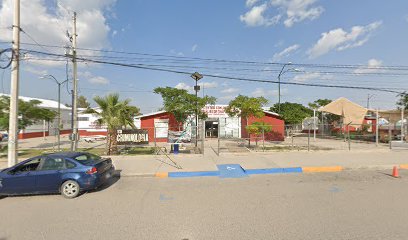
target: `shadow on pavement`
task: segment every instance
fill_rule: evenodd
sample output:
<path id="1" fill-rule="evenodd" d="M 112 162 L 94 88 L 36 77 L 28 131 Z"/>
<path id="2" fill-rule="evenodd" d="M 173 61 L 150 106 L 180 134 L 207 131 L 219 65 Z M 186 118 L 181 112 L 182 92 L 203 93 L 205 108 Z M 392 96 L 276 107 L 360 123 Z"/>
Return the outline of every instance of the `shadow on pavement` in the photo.
<path id="1" fill-rule="evenodd" d="M 121 176 L 121 171 L 123 170 L 115 170 L 114 175 L 106 182 L 102 185 L 98 187 L 98 188 L 94 190 L 88 191 L 89 193 L 102 191 L 109 188 L 110 187 L 115 184 L 120 180 Z"/>

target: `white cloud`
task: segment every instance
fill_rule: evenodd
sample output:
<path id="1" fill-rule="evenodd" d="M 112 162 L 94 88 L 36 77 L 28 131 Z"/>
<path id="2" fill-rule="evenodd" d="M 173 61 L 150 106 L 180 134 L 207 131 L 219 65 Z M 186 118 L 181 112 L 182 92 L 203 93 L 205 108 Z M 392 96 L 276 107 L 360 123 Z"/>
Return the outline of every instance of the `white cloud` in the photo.
<path id="1" fill-rule="evenodd" d="M 257 88 L 250 94 L 254 97 L 265 97 L 276 96 L 278 95 L 278 91 L 276 90 L 267 90 L 263 88 Z"/>
<path id="2" fill-rule="evenodd" d="M 293 52 L 297 50 L 298 48 L 299 50 L 300 45 L 296 44 L 293 45 L 286 48 L 282 51 L 273 55 L 273 60 L 271 61 L 277 62 L 275 61 L 280 61 L 282 58 L 287 57 Z"/>
<path id="3" fill-rule="evenodd" d="M 253 6 L 254 5 L 258 2 L 260 1 L 258 0 L 247 0 L 246 2 L 246 6 L 249 7 Z"/>
<path id="4" fill-rule="evenodd" d="M 100 85 L 105 85 L 109 84 L 109 80 L 105 78 L 100 76 L 96 76 L 96 77 L 89 78 L 88 81 L 89 82 L 93 84 Z"/>
<path id="5" fill-rule="evenodd" d="M 310 58 L 315 58 L 325 54 L 334 49 L 340 51 L 347 49 L 356 47 L 361 46 L 368 41 L 371 36 L 371 33 L 377 29 L 382 25 L 382 21 L 377 21 L 365 26 L 355 26 L 351 28 L 350 32 L 346 32 L 341 28 L 334 29 L 327 32 L 322 33 L 321 37 L 313 47 L 309 49 L 308 54 Z"/>
<path id="6" fill-rule="evenodd" d="M 313 72 L 308 72 L 298 75 L 296 75 L 293 79 L 294 82 L 304 82 L 309 80 L 313 80 L 319 78 L 323 77 L 322 76 L 322 74 Z"/>
<path id="7" fill-rule="evenodd" d="M 78 72 L 78 76 L 88 78 L 92 78 L 93 76 L 93 74 L 91 72 L 87 71 L 83 72 Z"/>
<path id="8" fill-rule="evenodd" d="M 292 27 L 296 23 L 301 22 L 307 20 L 313 20 L 319 17 L 324 11 L 323 7 L 314 5 L 318 0 L 274 0 L 264 1 L 262 5 L 253 6 L 260 1 L 248 0 L 246 2 L 246 6 L 252 8 L 243 15 L 240 16 L 240 20 L 249 26 L 268 26 L 277 24 L 283 18 L 285 18 L 283 22 L 286 27 Z M 277 14 L 270 16 L 269 17 L 267 13 L 271 8 L 275 8 Z"/>
<path id="9" fill-rule="evenodd" d="M 273 17 L 266 17 L 264 16 L 265 12 L 268 8 L 268 4 L 264 2 L 264 4 L 257 6 L 252 7 L 250 10 L 243 15 L 240 16 L 240 20 L 246 24 L 248 26 L 254 27 L 255 26 L 269 26 L 278 23 L 281 17 L 280 15 L 277 15 Z"/>
<path id="10" fill-rule="evenodd" d="M 28 66 L 27 66 L 23 68 L 24 71 L 29 72 L 36 75 L 43 76 L 48 74 L 48 71 L 46 70 L 41 70 Z"/>
<path id="11" fill-rule="evenodd" d="M 183 52 L 179 52 L 173 49 L 171 49 L 170 52 L 171 54 L 179 56 L 184 56 L 184 53 Z"/>
<path id="12" fill-rule="evenodd" d="M 41 67 L 42 70 L 45 67 L 50 67 L 50 68 L 54 67 L 58 67 L 64 65 L 66 61 L 56 61 L 55 58 L 51 57 L 38 56 L 31 54 L 27 53 L 23 55 L 22 54 L 21 60 L 25 62 L 30 64 L 35 67 Z"/>
<path id="13" fill-rule="evenodd" d="M 233 99 L 238 95 L 228 95 L 224 96 L 217 98 L 218 100 L 223 101 L 228 101 Z"/>
<path id="14" fill-rule="evenodd" d="M 72 25 L 71 20 L 73 11 L 77 11 L 77 22 L 78 48 L 88 48 L 101 49 L 109 46 L 108 36 L 110 32 L 110 28 L 107 23 L 106 14 L 116 2 L 116 0 L 96 0 L 92 1 L 76 0 L 59 0 L 55 7 L 49 7 L 46 0 L 21 0 L 21 28 L 38 42 L 42 44 L 63 46 L 70 42 L 65 34 L 68 29 L 71 33 Z M 5 41 L 11 41 L 12 37 L 12 31 L 5 29 L 12 26 L 13 14 L 13 7 L 12 0 L 3 0 L 1 5 L 0 14 L 0 40 Z M 25 34 L 21 32 L 21 42 L 34 42 Z M 62 54 L 64 53 L 64 49 L 51 49 Z M 43 61 L 36 61 L 37 65 L 43 63 Z M 44 61 L 44 65 L 48 66 L 52 65 Z M 83 51 L 78 51 L 78 55 L 84 53 Z M 34 45 L 29 48 L 36 48 Z"/>
<path id="15" fill-rule="evenodd" d="M 197 50 L 198 45 L 196 44 L 195 43 L 192 47 L 191 51 L 194 52 Z"/>
<path id="16" fill-rule="evenodd" d="M 222 90 L 221 89 L 221 93 L 234 93 L 239 91 L 239 89 L 235 88 L 227 88 Z"/>
<path id="17" fill-rule="evenodd" d="M 354 73 L 359 74 L 372 73 L 381 72 L 382 70 L 380 69 L 382 65 L 382 61 L 380 60 L 374 59 L 370 59 L 366 67 L 361 67 L 355 70 L 354 69 Z"/>
<path id="18" fill-rule="evenodd" d="M 292 27 L 295 23 L 304 21 L 305 20 L 313 20 L 317 18 L 324 12 L 324 8 L 320 6 L 313 6 L 317 0 L 271 0 L 271 5 L 278 8 L 286 13 L 286 18 L 284 21 L 284 25 L 287 27 Z"/>
<path id="19" fill-rule="evenodd" d="M 192 91 L 194 89 L 193 87 L 186 84 L 182 82 L 179 83 L 174 87 L 178 89 L 183 89 L 188 91 Z"/>
<path id="20" fill-rule="evenodd" d="M 206 89 L 210 88 L 214 88 L 218 87 L 218 83 L 216 82 L 203 82 L 199 84 L 201 86 L 205 88 Z"/>

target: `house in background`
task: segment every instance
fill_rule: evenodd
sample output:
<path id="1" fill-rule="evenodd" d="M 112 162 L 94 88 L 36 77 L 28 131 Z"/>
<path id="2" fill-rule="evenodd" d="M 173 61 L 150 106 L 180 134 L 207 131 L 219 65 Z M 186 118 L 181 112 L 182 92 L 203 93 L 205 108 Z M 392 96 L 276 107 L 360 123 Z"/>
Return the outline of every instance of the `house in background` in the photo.
<path id="1" fill-rule="evenodd" d="M 284 121 L 278 114 L 268 111 L 264 111 L 265 116 L 261 118 L 256 118 L 252 117 L 247 119 L 242 119 L 239 117 L 231 117 L 226 114 L 225 109 L 227 105 L 207 105 L 202 110 L 207 113 L 208 118 L 201 122 L 200 122 L 199 126 L 204 134 L 205 138 L 249 138 L 249 134 L 247 132 L 245 127 L 255 122 L 264 122 L 272 126 L 272 132 L 265 134 L 265 139 L 271 141 L 284 141 Z M 169 134 L 173 131 L 178 131 L 189 136 L 194 136 L 195 134 L 194 125 L 195 127 L 194 118 L 193 116 L 191 121 L 186 121 L 189 122 L 181 126 L 170 112 L 160 111 L 135 117 L 135 124 L 138 128 L 147 130 L 150 142 L 169 142 Z M 250 137 L 255 139 L 255 135 Z"/>
<path id="2" fill-rule="evenodd" d="M 19 139 L 23 139 L 48 136 L 53 136 L 57 134 L 58 124 L 58 120 L 57 116 L 54 120 L 49 122 L 45 121 L 40 121 L 34 124 L 27 127 L 26 129 L 20 130 L 19 135 L 18 134 Z M 67 134 L 71 132 L 71 108 L 62 104 L 60 105 L 61 113 L 61 124 L 62 122 L 61 134 Z M 58 108 L 58 102 L 53 100 L 44 99 L 19 96 L 19 100 L 20 99 L 24 101 L 36 100 L 40 101 L 39 107 L 49 109 L 57 112 Z M 9 96 L 11 95 L 5 94 L 0 94 L 0 96 Z"/>

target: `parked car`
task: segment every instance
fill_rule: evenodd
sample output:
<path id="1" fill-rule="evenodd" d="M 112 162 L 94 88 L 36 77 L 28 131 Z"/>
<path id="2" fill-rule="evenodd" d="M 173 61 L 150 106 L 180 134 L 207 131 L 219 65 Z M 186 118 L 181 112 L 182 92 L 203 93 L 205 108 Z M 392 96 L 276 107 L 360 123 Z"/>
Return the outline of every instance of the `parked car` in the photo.
<path id="1" fill-rule="evenodd" d="M 20 163 L 12 167 L 5 169 L 0 172 L 0 196 L 53 193 L 60 193 L 67 198 L 75 198 L 82 192 L 92 190 L 97 188 L 110 179 L 114 174 L 114 167 L 110 158 L 102 158 L 99 156 L 85 152 L 62 152 L 43 155 L 31 158 Z"/>
<path id="2" fill-rule="evenodd" d="M 6 132 L 0 132 L 0 141 L 7 141 L 8 139 L 8 133 Z"/>

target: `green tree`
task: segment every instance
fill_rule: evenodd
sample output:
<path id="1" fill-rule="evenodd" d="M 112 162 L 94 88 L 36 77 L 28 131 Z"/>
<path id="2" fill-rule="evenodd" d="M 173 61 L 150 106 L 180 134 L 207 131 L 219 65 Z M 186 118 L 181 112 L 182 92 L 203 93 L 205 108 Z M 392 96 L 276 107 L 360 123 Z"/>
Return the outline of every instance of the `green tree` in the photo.
<path id="1" fill-rule="evenodd" d="M 306 107 L 301 104 L 295 103 L 286 102 L 280 104 L 280 115 L 284 120 L 286 125 L 287 124 L 300 124 L 305 118 L 310 117 L 313 115 L 313 111 L 310 109 Z M 276 104 L 270 108 L 271 111 L 276 112 L 278 111 L 278 104 Z"/>
<path id="2" fill-rule="evenodd" d="M 261 118 L 264 116 L 264 112 L 262 107 L 268 103 L 268 100 L 263 97 L 250 97 L 242 95 L 238 95 L 236 98 L 230 101 L 228 106 L 225 109 L 226 113 L 231 117 L 239 116 L 240 117 L 246 119 L 246 124 L 248 124 L 248 118 L 251 117 Z M 249 146 L 250 144 L 250 137 L 249 139 Z M 250 127 L 250 131 L 252 130 Z"/>
<path id="3" fill-rule="evenodd" d="M 247 119 L 252 116 L 259 118 L 260 118 L 264 116 L 264 112 L 262 108 L 262 107 L 268 103 L 268 100 L 263 97 L 251 97 L 240 95 L 238 95 L 235 99 L 231 100 L 225 110 L 228 115 L 232 117 L 237 116 Z"/>
<path id="4" fill-rule="evenodd" d="M 312 109 L 317 109 L 321 107 L 325 106 L 333 101 L 329 99 L 318 99 L 313 102 L 308 104 L 308 106 Z"/>
<path id="5" fill-rule="evenodd" d="M 81 95 L 81 96 L 78 97 L 77 102 L 78 108 L 84 108 L 89 109 L 90 107 L 90 103 L 88 102 L 86 97 Z"/>
<path id="6" fill-rule="evenodd" d="M 405 93 L 399 94 L 400 98 L 397 102 L 397 105 L 398 109 L 403 109 L 401 108 L 408 109 L 408 93 L 403 92 Z"/>
<path id="7" fill-rule="evenodd" d="M 109 155 L 116 154 L 118 150 L 117 145 L 117 130 L 121 128 L 129 126 L 135 128 L 133 121 L 133 117 L 140 114 L 140 109 L 137 107 L 129 105 L 131 99 L 126 99 L 122 101 L 119 98 L 119 94 L 115 93 L 116 94 L 110 94 L 104 97 L 96 96 L 94 100 L 100 108 L 101 112 L 93 112 L 99 116 L 98 123 L 101 124 L 106 125 L 108 129 L 107 146 L 107 154 Z"/>
<path id="8" fill-rule="evenodd" d="M 193 94 L 188 94 L 187 90 L 174 88 L 170 87 L 159 87 L 154 89 L 154 93 L 159 94 L 162 96 L 164 106 L 163 109 L 168 112 L 172 113 L 177 121 L 182 124 L 186 122 L 187 118 L 190 116 L 195 115 L 197 107 L 198 105 L 198 115 L 199 119 L 207 119 L 207 114 L 201 110 L 205 105 L 210 104 L 215 104 L 217 98 L 208 96 L 202 97 L 197 97 Z"/>
<path id="9" fill-rule="evenodd" d="M 257 136 L 261 135 L 262 133 L 264 138 L 264 134 L 272 131 L 272 126 L 264 122 L 254 122 L 250 125 L 246 126 L 246 130 L 247 130 L 249 134 L 253 134 Z M 256 146 L 258 142 L 258 138 L 256 138 Z"/>
<path id="10" fill-rule="evenodd" d="M 36 122 L 44 120 L 48 122 L 52 121 L 56 117 L 57 113 L 55 111 L 44 108 L 39 107 L 42 101 L 36 100 L 24 101 L 20 99 L 18 101 L 18 116 L 19 114 L 18 123 L 18 129 L 24 129 L 31 125 L 35 124 Z M 10 97 L 6 96 L 0 96 L 0 129 L 9 129 L 9 115 Z"/>

